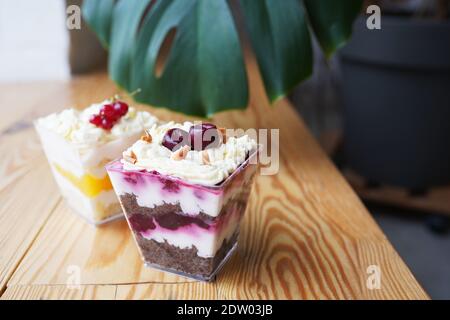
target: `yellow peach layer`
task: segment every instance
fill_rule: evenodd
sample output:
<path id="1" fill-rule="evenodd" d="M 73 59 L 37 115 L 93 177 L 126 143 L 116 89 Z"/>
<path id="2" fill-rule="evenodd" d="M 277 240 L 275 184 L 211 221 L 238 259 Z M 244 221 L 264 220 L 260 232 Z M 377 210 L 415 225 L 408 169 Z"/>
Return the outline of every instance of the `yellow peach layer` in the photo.
<path id="1" fill-rule="evenodd" d="M 76 187 L 85 195 L 90 198 L 96 197 L 103 191 L 107 191 L 112 190 L 112 185 L 108 176 L 105 171 L 105 176 L 102 178 L 98 178 L 89 174 L 86 174 L 81 177 L 77 177 L 57 164 L 54 163 L 53 165 L 56 171 L 62 176 L 72 183 Z"/>

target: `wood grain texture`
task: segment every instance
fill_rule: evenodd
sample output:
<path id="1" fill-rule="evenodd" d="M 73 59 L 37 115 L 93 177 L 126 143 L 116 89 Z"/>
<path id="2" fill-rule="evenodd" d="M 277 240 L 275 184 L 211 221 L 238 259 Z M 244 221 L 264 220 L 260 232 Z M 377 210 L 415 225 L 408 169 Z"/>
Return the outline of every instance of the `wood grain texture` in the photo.
<path id="1" fill-rule="evenodd" d="M 81 286 L 78 288 L 68 288 L 65 286 L 53 286 L 45 285 L 41 286 L 37 285 L 38 286 L 15 286 L 9 287 L 2 296 L 0 300 L 110 300 L 115 299 L 116 286 Z"/>
<path id="2" fill-rule="evenodd" d="M 0 151 L 2 155 L 0 162 L 0 200 L 2 204 L 0 208 L 0 295 L 4 290 L 7 282 L 42 227 L 60 199 L 56 185 L 51 177 L 50 169 L 46 161 L 37 137 L 33 129 L 32 121 L 36 118 L 69 106 L 82 107 L 92 102 L 101 100 L 117 92 L 115 88 L 108 82 L 97 81 L 105 76 L 93 75 L 88 77 L 76 78 L 69 82 L 52 82 L 8 85 L 3 83 L 0 87 L 0 104 L 5 108 L 0 119 Z M 72 98 L 75 93 L 76 99 Z"/>
<path id="3" fill-rule="evenodd" d="M 55 210 L 28 253 L 7 285 L 22 285 L 26 284 L 41 285 L 47 284 L 58 285 L 64 285 L 71 275 L 70 270 L 75 267 L 80 269 L 80 285 L 101 284 L 121 284 L 147 282 L 162 283 L 186 282 L 186 279 L 170 274 L 146 268 L 142 262 L 135 244 L 125 220 L 116 221 L 104 226 L 97 228 L 88 224 L 82 219 L 72 212 L 63 200 Z"/>
<path id="4" fill-rule="evenodd" d="M 118 285 L 116 292 L 116 299 L 121 300 L 139 299 L 140 300 L 187 300 L 185 299 L 194 300 L 215 300 L 219 298 L 217 291 L 217 283 L 202 283 L 194 282 L 192 283 L 162 284 L 149 284 L 127 285 Z"/>
<path id="5" fill-rule="evenodd" d="M 137 299 L 142 300 L 178 300 L 182 299 L 201 300 L 205 300 L 218 299 L 216 285 L 214 284 L 192 282 L 190 283 L 141 284 L 131 285 L 82 285 L 78 287 L 69 288 L 64 285 L 35 285 L 27 286 L 17 285 L 8 287 L 0 300 L 20 300 L 24 299 L 33 300 L 111 300 L 133 300 Z"/>
<path id="6" fill-rule="evenodd" d="M 3 290 L 8 280 L 40 230 L 41 230 L 47 219 L 60 200 L 55 183 L 49 177 L 51 173 L 37 142 L 37 137 L 29 130 L 19 133 L 7 138 L 0 138 L 0 151 L 3 156 L 0 168 L 0 223 L 0 294 Z"/>
<path id="7" fill-rule="evenodd" d="M 115 286 L 114 297 L 122 299 L 132 298 L 281 299 L 357 299 L 374 298 L 387 299 L 428 298 L 425 293 L 369 214 L 359 199 L 314 140 L 287 100 L 279 100 L 274 107 L 269 106 L 253 58 L 248 56 L 249 79 L 251 84 L 251 105 L 246 111 L 235 111 L 219 114 L 213 120 L 221 126 L 236 128 L 280 128 L 280 167 L 277 175 L 257 177 L 243 223 L 237 253 L 225 267 L 215 283 L 208 284 L 196 282 L 143 267 L 125 222 L 117 222 L 95 230 L 70 212 L 64 202 L 60 202 L 51 214 L 47 211 L 49 218 L 41 222 L 41 229 L 9 281 L 5 297 L 11 297 L 13 292 L 19 292 L 14 296 L 27 297 L 36 288 L 47 291 L 49 296 L 64 298 L 69 266 L 77 266 L 81 269 L 81 285 Z M 115 88 L 104 74 L 76 79 L 70 87 L 70 104 L 80 107 L 102 99 L 114 92 Z M 367 268 L 372 265 L 378 266 L 382 274 L 380 290 L 367 290 Z M 35 193 L 21 192 L 24 210 L 31 210 L 43 193 L 38 187 Z M 160 109 L 150 109 L 162 119 L 182 120 L 186 117 Z M 8 219 L 18 211 L 9 211 Z M 14 246 L 16 242 L 9 242 L 8 247 Z M 50 175 L 41 180 L 52 180 Z"/>

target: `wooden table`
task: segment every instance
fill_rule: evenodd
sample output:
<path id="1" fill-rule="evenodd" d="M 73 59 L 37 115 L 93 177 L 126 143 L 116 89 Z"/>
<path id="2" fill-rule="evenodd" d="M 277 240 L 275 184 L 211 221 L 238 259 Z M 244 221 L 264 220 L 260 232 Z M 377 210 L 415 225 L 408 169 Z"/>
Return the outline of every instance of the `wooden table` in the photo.
<path id="1" fill-rule="evenodd" d="M 121 221 L 99 228 L 92 227 L 71 213 L 59 194 L 31 124 L 32 119 L 69 106 L 82 107 L 110 96 L 117 90 L 103 73 L 76 78 L 66 83 L 38 83 L 26 85 L 0 85 L 0 153 L 0 292 L 2 299 L 272 299 L 425 299 L 428 297 L 358 198 L 312 137 L 301 120 L 287 100 L 280 100 L 271 108 L 266 98 L 252 57 L 247 58 L 251 89 L 250 107 L 245 111 L 234 111 L 218 115 L 214 119 L 219 125 L 234 128 L 280 128 L 280 168 L 278 174 L 271 176 L 258 176 L 242 226 L 239 249 L 214 283 L 203 283 L 145 268 L 142 263 L 125 222 Z M 372 265 L 381 272 L 380 289 L 368 289 L 367 282 Z M 180 120 L 184 117 L 161 109 L 151 109 L 159 118 Z"/>

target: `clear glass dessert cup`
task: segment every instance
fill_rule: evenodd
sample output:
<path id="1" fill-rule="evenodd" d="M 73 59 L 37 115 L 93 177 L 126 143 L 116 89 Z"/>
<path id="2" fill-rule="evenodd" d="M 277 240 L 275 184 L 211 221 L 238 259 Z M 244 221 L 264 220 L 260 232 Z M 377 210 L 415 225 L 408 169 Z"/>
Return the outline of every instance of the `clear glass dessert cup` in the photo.
<path id="1" fill-rule="evenodd" d="M 140 134 L 114 140 L 97 146 L 89 147 L 80 147 L 66 140 L 62 137 L 35 122 L 35 128 L 39 136 L 48 161 L 52 170 L 53 175 L 58 185 L 62 195 L 72 209 L 91 224 L 98 225 L 123 217 L 123 213 L 119 202 L 116 196 L 109 178 L 104 166 L 121 154 L 124 149 L 137 139 Z"/>
<path id="2" fill-rule="evenodd" d="M 211 281 L 236 249 L 240 223 L 247 206 L 249 195 L 256 170 L 256 160 L 258 151 L 254 151 L 226 180 L 216 186 L 204 186 L 195 184 L 170 176 L 163 175 L 156 172 L 124 170 L 122 162 L 118 160 L 111 162 L 106 167 L 115 191 L 120 200 L 125 215 L 145 265 L 154 268 L 203 281 Z"/>

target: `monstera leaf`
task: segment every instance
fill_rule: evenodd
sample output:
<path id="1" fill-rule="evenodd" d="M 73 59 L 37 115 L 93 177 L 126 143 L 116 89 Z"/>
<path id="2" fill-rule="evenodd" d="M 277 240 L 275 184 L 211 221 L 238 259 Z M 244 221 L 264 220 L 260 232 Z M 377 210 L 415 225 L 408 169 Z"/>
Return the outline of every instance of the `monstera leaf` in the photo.
<path id="1" fill-rule="evenodd" d="M 134 97 L 138 102 L 165 107 L 190 115 L 209 116 L 217 112 L 232 109 L 244 109 L 248 102 L 248 85 L 242 50 L 237 30 L 228 0 L 83 0 L 83 16 L 103 44 L 109 51 L 109 75 L 117 84 L 129 92 L 141 89 Z M 344 43 L 351 33 L 352 23 L 361 6 L 362 0 L 240 0 L 239 4 L 247 27 L 248 34 L 260 68 L 268 97 L 272 102 L 283 95 L 312 73 L 311 29 L 328 57 Z"/>

